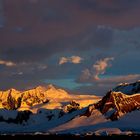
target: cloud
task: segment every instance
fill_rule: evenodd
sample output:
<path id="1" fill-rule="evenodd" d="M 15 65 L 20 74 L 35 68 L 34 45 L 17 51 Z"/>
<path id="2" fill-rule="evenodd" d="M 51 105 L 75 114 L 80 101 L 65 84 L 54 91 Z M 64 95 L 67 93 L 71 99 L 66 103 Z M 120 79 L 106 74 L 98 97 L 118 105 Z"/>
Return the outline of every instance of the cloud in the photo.
<path id="1" fill-rule="evenodd" d="M 0 55 L 1 59 L 11 60 L 12 61 L 18 63 L 26 61 L 31 62 L 37 62 L 41 61 L 41 62 L 46 59 L 48 59 L 54 55 L 61 54 L 61 56 L 66 55 L 67 57 L 66 53 L 70 53 L 68 54 L 71 55 L 74 53 L 78 54 L 76 55 L 81 55 L 82 53 L 91 52 L 94 54 L 92 55 L 96 55 L 100 52 L 98 51 L 106 53 L 111 47 L 112 44 L 113 30 L 107 28 L 89 27 L 89 28 L 71 37 L 67 37 L 55 40 L 49 41 L 46 43 L 45 44 L 42 40 L 41 43 L 36 43 L 36 40 L 33 40 L 30 44 L 30 42 L 24 44 L 24 43 L 17 44 L 13 46 L 12 46 L 10 42 L 10 45 L 6 45 L 7 42 L 17 41 L 19 39 L 15 39 L 15 38 L 10 41 L 5 42 L 4 45 L 0 44 L 1 46 Z M 8 40 L 6 39 L 5 39 L 3 40 Z M 93 50 L 94 52 L 94 53 L 92 52 Z M 76 59 L 74 58 L 73 58 L 74 60 Z"/>
<path id="2" fill-rule="evenodd" d="M 121 75 L 113 76 L 113 75 L 110 77 L 99 78 L 100 75 L 105 73 L 106 69 L 112 66 L 111 65 L 109 62 L 114 60 L 114 57 L 106 57 L 108 58 L 101 59 L 95 62 L 95 63 L 91 69 L 87 69 L 83 70 L 81 75 L 80 76 L 77 80 L 77 82 L 87 83 L 102 84 L 100 83 L 105 84 L 113 84 L 111 83 L 116 84 L 122 82 L 129 82 L 134 81 L 140 79 L 140 75 L 138 74 L 133 74 Z"/>
<path id="3" fill-rule="evenodd" d="M 35 4 L 39 1 L 37 0 L 29 0 L 30 3 Z"/>
<path id="4" fill-rule="evenodd" d="M 130 30 L 122 30 L 109 29 L 105 26 L 99 28 L 93 27 L 77 35 L 70 38 L 64 38 L 44 45 L 36 44 L 29 45 L 27 44 L 19 46 L 17 45 L 12 47 L 5 46 L 1 46 L 0 55 L 0 60 L 11 61 L 18 65 L 13 69 L 10 67 L 6 67 L 1 65 L 2 69 L 0 71 L 1 75 L 3 75 L 8 84 L 9 74 L 13 73 L 17 74 L 18 72 L 23 71 L 22 78 L 23 81 L 31 79 L 37 80 L 52 79 L 58 79 L 65 78 L 69 76 L 75 78 L 79 75 L 81 70 L 88 68 L 87 73 L 89 74 L 83 74 L 85 75 L 82 81 L 89 82 L 93 83 L 93 78 L 95 74 L 95 69 L 93 69 L 93 62 L 96 63 L 96 60 L 98 60 L 109 57 L 115 57 L 115 61 L 113 61 L 113 67 L 106 70 L 107 74 L 109 71 L 113 75 L 125 75 L 139 73 L 139 57 L 140 53 L 138 50 L 138 46 L 135 50 L 135 45 L 129 43 L 128 41 L 137 41 L 139 44 L 139 37 L 140 29 Z M 84 62 L 79 65 L 68 65 L 65 67 L 57 65 L 56 64 L 61 56 L 71 56 L 75 53 L 77 56 L 81 56 L 85 59 Z M 48 68 L 44 70 L 41 70 L 39 64 L 46 65 L 47 63 Z M 21 75 L 17 76 L 10 77 L 12 78 L 16 77 L 17 81 L 21 79 Z M 26 61 L 27 65 L 20 65 L 18 64 Z M 125 62 L 130 62 L 129 65 Z M 4 74 L 6 70 L 8 72 Z"/>
<path id="5" fill-rule="evenodd" d="M 83 70 L 81 75 L 80 76 L 76 81 L 80 83 L 87 83 L 91 84 L 89 85 L 82 86 L 76 89 L 76 91 L 81 92 L 85 92 L 89 94 L 101 95 L 102 97 L 108 91 L 111 89 L 112 89 L 117 86 L 117 85 L 121 83 L 125 83 L 127 82 L 129 83 L 134 82 L 140 79 L 140 74 L 134 74 L 120 75 L 108 77 L 100 78 L 99 77 L 100 74 L 104 74 L 107 68 L 111 67 L 110 61 L 112 61 L 115 59 L 112 57 L 107 57 L 103 59 L 97 60 L 91 69 L 87 69 Z"/>
<path id="6" fill-rule="evenodd" d="M 83 70 L 81 75 L 79 79 L 79 81 L 83 81 L 81 82 L 88 81 L 95 81 L 93 80 L 97 81 L 95 80 L 100 80 L 99 76 L 100 74 L 104 74 L 107 68 L 111 66 L 111 64 L 109 62 L 115 59 L 112 57 L 106 57 L 108 58 L 101 59 L 95 62 L 95 64 L 93 64 L 93 66 L 91 70 L 87 69 Z"/>
<path id="7" fill-rule="evenodd" d="M 45 1 L 29 0 L 25 2 L 25 0 L 21 1 L 16 0 L 11 2 L 9 0 L 5 0 L 2 5 L 4 5 L 3 12 L 1 17 L 5 19 L 5 26 L 6 26 L 0 34 L 0 37 L 3 38 L 0 43 L 1 46 L 6 44 L 15 46 L 16 44 L 20 45 L 22 43 L 30 43 L 35 42 L 35 44 L 40 43 L 44 44 L 51 40 L 56 40 L 54 39 L 61 38 L 70 37 L 82 31 L 83 31 L 91 26 L 102 25 L 110 26 L 120 28 L 135 27 L 140 25 L 139 15 L 140 11 L 139 8 L 140 4 L 140 0 L 117 0 L 119 1 L 113 0 L 108 0 L 104 2 L 101 0 L 66 0 L 68 1 L 60 0 L 61 1 L 53 0 L 55 1 L 49 0 Z M 18 25 L 21 27 L 25 27 L 26 32 L 22 33 L 12 32 L 14 31 L 10 29 Z"/>
<path id="8" fill-rule="evenodd" d="M 93 76 L 92 75 L 89 69 L 84 69 L 86 70 L 83 70 L 81 75 L 79 79 L 77 80 L 81 82 L 86 82 L 87 81 L 88 83 L 89 79 Z"/>
<path id="9" fill-rule="evenodd" d="M 85 0 L 87 1 L 81 0 L 72 0 L 70 1 L 75 1 L 75 3 L 79 4 L 80 8 L 84 10 L 91 10 L 98 13 L 106 15 L 112 14 L 116 15 L 117 14 L 121 14 L 119 13 L 130 11 L 135 9 L 133 8 L 139 8 L 137 7 L 140 3 L 139 0 L 133 0 L 135 1 L 127 0 L 116 0 L 118 1 L 108 0 L 104 1 L 100 0 Z"/>
<path id="10" fill-rule="evenodd" d="M 43 70 L 47 69 L 47 65 L 43 64 L 39 64 L 38 67 L 38 69 Z"/>
<path id="11" fill-rule="evenodd" d="M 113 77 L 100 79 L 99 83 L 102 82 L 100 83 L 104 83 L 108 84 L 109 82 L 109 84 L 113 83 L 117 84 L 122 83 L 135 81 L 140 79 L 140 74 L 128 74 L 130 75 L 126 75 L 114 76 Z"/>
<path id="12" fill-rule="evenodd" d="M 111 65 L 110 61 L 113 61 L 114 59 L 114 57 L 106 57 L 106 58 L 96 61 L 92 68 L 90 70 L 89 68 L 82 71 L 82 73 L 78 79 L 75 81 L 81 83 L 87 83 L 91 85 L 85 86 L 87 85 L 77 88 L 76 91 L 89 93 L 98 95 L 102 95 L 106 93 L 109 90 L 117 86 L 118 84 L 123 83 L 129 83 L 134 82 L 138 80 L 140 80 L 140 74 L 135 74 L 117 75 L 115 76 L 113 75 L 109 77 L 103 77 L 99 78 L 100 75 L 105 73 L 107 69 L 107 68 L 111 67 Z"/>
<path id="13" fill-rule="evenodd" d="M 130 75 L 125 75 L 115 76 L 108 78 L 104 78 L 97 80 L 96 81 L 92 79 L 88 79 L 87 81 L 87 79 L 83 82 L 90 83 L 90 85 L 80 86 L 79 88 L 75 89 L 76 91 L 84 93 L 84 92 L 90 94 L 98 95 L 98 96 L 100 95 L 101 96 L 105 95 L 108 91 L 116 87 L 118 84 L 123 83 L 130 83 L 138 81 L 140 78 L 140 74 L 128 74 Z"/>
<path id="14" fill-rule="evenodd" d="M 13 62 L 11 61 L 10 61 L 0 60 L 0 65 L 4 65 L 8 67 L 12 67 L 17 65 Z"/>
<path id="15" fill-rule="evenodd" d="M 94 70 L 95 68 L 95 73 L 94 78 L 97 80 L 99 80 L 99 76 L 100 74 L 104 74 L 107 68 L 110 67 L 109 62 L 110 61 L 115 59 L 112 57 L 108 58 L 105 58 L 96 62 L 93 66 Z"/>
<path id="16" fill-rule="evenodd" d="M 0 0 L 0 28 L 3 28 L 5 23 L 4 10 L 4 5 L 2 0 Z"/>
<path id="17" fill-rule="evenodd" d="M 18 75 L 23 75 L 23 72 L 19 72 Z"/>
<path id="18" fill-rule="evenodd" d="M 84 59 L 78 56 L 72 56 L 70 57 L 61 57 L 59 61 L 59 65 L 61 65 L 69 62 L 70 63 L 77 64 L 82 63 L 80 62 Z"/>
<path id="19" fill-rule="evenodd" d="M 68 62 L 69 60 L 69 58 L 63 57 L 61 57 L 59 63 L 59 65 L 61 65 Z"/>
<path id="20" fill-rule="evenodd" d="M 39 85 L 46 86 L 46 83 L 42 82 L 44 81 L 38 80 L 27 80 L 17 79 L 19 80 L 12 78 L 14 79 L 3 79 L 3 81 L 0 85 L 0 90 L 8 90 L 10 88 L 14 88 L 20 90 L 24 90 L 33 88 Z M 22 76 L 21 74 L 20 76 Z M 8 81 L 8 85 L 7 83 Z"/>
<path id="21" fill-rule="evenodd" d="M 78 56 L 72 56 L 71 58 L 71 62 L 75 64 L 77 64 L 82 63 L 80 62 L 84 59 Z"/>

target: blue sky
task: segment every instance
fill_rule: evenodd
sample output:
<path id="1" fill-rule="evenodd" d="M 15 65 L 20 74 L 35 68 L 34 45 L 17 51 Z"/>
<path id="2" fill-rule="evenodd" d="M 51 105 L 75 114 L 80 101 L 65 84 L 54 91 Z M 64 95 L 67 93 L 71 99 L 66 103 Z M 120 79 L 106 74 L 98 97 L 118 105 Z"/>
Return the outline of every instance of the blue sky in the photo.
<path id="1" fill-rule="evenodd" d="M 44 81 L 48 84 L 53 84 L 59 86 L 63 88 L 67 88 L 68 89 L 73 90 L 80 87 L 80 86 L 84 86 L 83 85 L 82 83 L 78 83 L 74 81 L 76 80 L 74 78 L 72 79 L 59 79 L 55 80 L 57 79 L 53 80 L 52 79 Z M 83 84 L 85 85 L 89 85 L 91 84 Z"/>

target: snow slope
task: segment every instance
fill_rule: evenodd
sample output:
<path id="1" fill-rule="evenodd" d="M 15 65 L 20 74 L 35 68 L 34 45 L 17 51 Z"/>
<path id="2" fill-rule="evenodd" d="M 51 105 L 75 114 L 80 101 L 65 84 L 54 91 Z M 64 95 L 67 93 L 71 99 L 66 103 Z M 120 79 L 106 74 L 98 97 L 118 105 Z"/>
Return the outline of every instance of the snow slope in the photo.
<path id="1" fill-rule="evenodd" d="M 90 126 L 90 124 L 86 126 L 85 125 L 81 125 L 77 127 L 71 128 L 71 126 L 69 126 L 73 123 L 72 121 L 68 123 L 66 129 L 63 127 L 64 125 L 54 128 L 51 132 L 56 132 L 61 134 L 65 134 L 69 133 L 74 134 L 82 134 L 93 133 L 99 135 L 103 133 L 103 132 L 107 134 L 104 135 L 111 134 L 126 134 L 137 133 L 137 134 L 140 133 L 140 118 L 139 120 L 140 115 L 140 111 L 136 111 L 129 113 L 121 118 L 117 121 L 105 121 L 97 122 L 96 124 L 92 124 L 92 121 Z"/>
<path id="2" fill-rule="evenodd" d="M 121 92 L 125 94 L 131 95 L 136 93 L 140 93 L 140 80 L 136 81 L 138 82 L 130 83 L 121 83 L 116 87 L 111 91 L 120 92 Z"/>

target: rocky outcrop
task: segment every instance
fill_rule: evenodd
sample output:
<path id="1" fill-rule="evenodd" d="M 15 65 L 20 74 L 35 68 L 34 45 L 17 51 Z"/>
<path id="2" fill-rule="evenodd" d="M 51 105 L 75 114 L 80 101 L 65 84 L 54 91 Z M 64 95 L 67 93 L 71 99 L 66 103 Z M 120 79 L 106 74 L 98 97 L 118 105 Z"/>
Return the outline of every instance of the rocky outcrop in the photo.
<path id="1" fill-rule="evenodd" d="M 91 115 L 93 110 L 96 109 L 100 110 L 102 114 L 104 114 L 107 118 L 112 120 L 116 120 L 122 116 L 130 112 L 135 110 L 139 110 L 140 108 L 140 95 L 139 93 L 131 95 L 127 95 L 121 92 L 119 92 L 109 91 L 100 101 L 94 104 L 89 106 L 88 109 L 85 114 L 86 116 L 90 116 Z"/>
<path id="2" fill-rule="evenodd" d="M 74 112 L 72 111 L 80 110 L 81 109 L 80 104 L 73 100 L 69 103 L 71 104 L 66 105 L 64 108 L 64 112 L 69 113 Z"/>
<path id="3" fill-rule="evenodd" d="M 96 109 L 98 109 L 102 112 L 100 113 L 107 114 L 108 112 L 109 116 L 107 117 L 110 118 L 112 120 L 116 120 L 120 117 L 129 112 L 136 110 L 140 108 L 140 94 L 128 95 L 124 94 L 120 92 L 108 92 L 106 96 L 102 97 L 104 98 L 96 104 L 94 105 Z M 113 112 L 109 114 L 108 111 Z"/>

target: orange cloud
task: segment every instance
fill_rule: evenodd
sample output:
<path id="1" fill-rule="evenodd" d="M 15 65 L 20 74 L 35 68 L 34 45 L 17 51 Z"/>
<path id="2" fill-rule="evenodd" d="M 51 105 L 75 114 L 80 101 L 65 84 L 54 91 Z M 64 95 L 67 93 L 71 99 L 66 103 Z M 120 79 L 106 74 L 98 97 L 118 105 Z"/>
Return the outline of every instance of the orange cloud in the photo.
<path id="1" fill-rule="evenodd" d="M 0 60 L 0 65 L 4 65 L 8 67 L 12 67 L 17 65 L 13 62 L 11 61 L 8 61 Z"/>
<path id="2" fill-rule="evenodd" d="M 82 63 L 80 62 L 84 59 L 78 56 L 72 56 L 70 57 L 61 57 L 59 61 L 59 65 L 63 65 L 62 64 L 70 62 L 70 63 L 77 64 Z"/>

